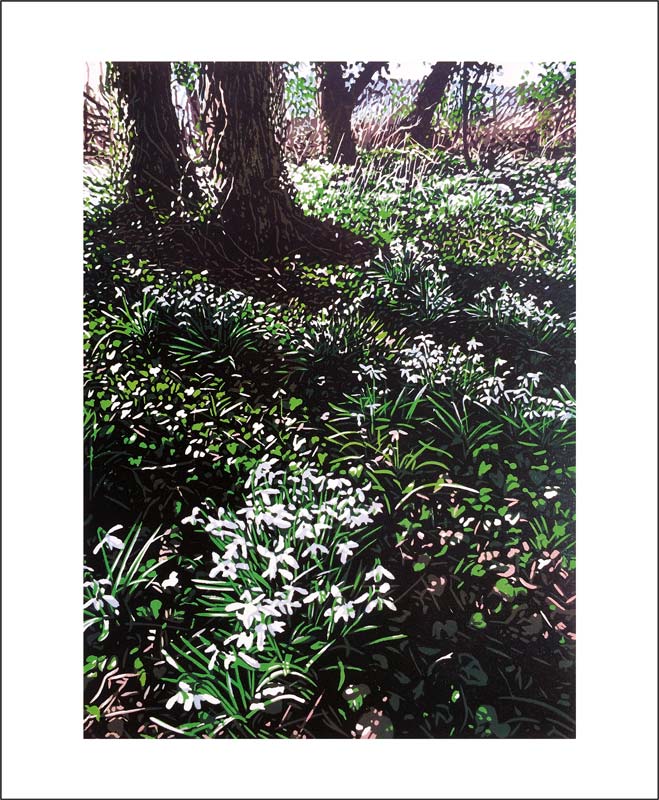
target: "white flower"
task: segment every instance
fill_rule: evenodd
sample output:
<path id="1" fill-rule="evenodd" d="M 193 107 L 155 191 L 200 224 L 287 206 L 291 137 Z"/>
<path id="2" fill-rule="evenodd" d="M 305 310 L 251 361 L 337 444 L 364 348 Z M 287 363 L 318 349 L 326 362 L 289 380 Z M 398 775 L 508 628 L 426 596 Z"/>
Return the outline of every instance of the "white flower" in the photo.
<path id="1" fill-rule="evenodd" d="M 344 478 L 330 478 L 327 482 L 327 487 L 330 491 L 344 487 L 350 486 L 350 481 Z"/>
<path id="2" fill-rule="evenodd" d="M 96 555 L 103 546 L 106 546 L 108 550 L 116 549 L 121 550 L 124 548 L 124 542 L 117 537 L 110 535 L 115 531 L 120 530 L 124 526 L 119 524 L 114 526 L 106 532 L 105 536 L 101 539 L 92 552 Z"/>
<path id="3" fill-rule="evenodd" d="M 254 639 L 253 633 L 246 633 L 245 631 L 231 635 L 224 640 L 224 644 L 227 645 L 235 641 L 237 647 L 242 648 L 251 649 Z M 256 630 L 259 628 L 256 625 Z"/>
<path id="4" fill-rule="evenodd" d="M 182 524 L 197 524 L 199 520 L 198 516 L 200 512 L 200 507 L 194 507 L 190 515 L 182 519 Z"/>
<path id="5" fill-rule="evenodd" d="M 264 623 L 260 623 L 255 626 L 256 638 L 256 645 L 259 652 L 263 651 L 265 644 L 265 639 L 268 632 L 271 626 Z M 277 623 L 277 622 L 272 625 L 281 625 L 283 630 L 283 623 Z"/>
<path id="6" fill-rule="evenodd" d="M 377 565 L 374 569 L 366 573 L 365 578 L 367 581 L 372 579 L 375 583 L 381 581 L 383 577 L 393 580 L 395 576 L 381 565 Z"/>
<path id="7" fill-rule="evenodd" d="M 211 579 L 216 577 L 216 575 L 220 574 L 222 578 L 227 578 L 231 580 L 235 580 L 237 576 L 237 570 L 247 570 L 249 566 L 245 563 L 237 563 L 231 560 L 223 560 L 217 553 L 213 553 L 212 558 L 216 566 L 209 572 L 209 576 Z"/>
<path id="8" fill-rule="evenodd" d="M 118 613 L 119 601 L 111 594 L 106 592 L 104 586 L 111 586 L 110 580 L 106 579 L 102 579 L 97 581 L 89 581 L 84 583 L 82 587 L 91 587 L 95 595 L 89 599 L 83 606 L 84 609 L 91 605 L 97 611 L 103 611 L 104 605 L 108 605 L 114 610 L 115 614 Z"/>
<path id="9" fill-rule="evenodd" d="M 273 526 L 282 529 L 289 529 L 294 518 L 285 508 L 282 504 L 275 504 L 269 507 L 267 511 L 259 512 L 256 516 L 256 520 L 257 524 L 264 523 L 269 526 Z"/>
<path id="10" fill-rule="evenodd" d="M 292 547 L 284 549 L 284 539 L 280 536 L 275 547 L 274 552 L 270 551 L 261 545 L 257 545 L 257 552 L 264 557 L 269 559 L 268 567 L 262 574 L 263 577 L 274 579 L 279 573 L 288 580 L 293 579 L 293 574 L 287 569 L 280 567 L 280 564 L 284 563 L 296 569 L 299 568 L 299 564 L 292 555 L 293 551 Z"/>
<path id="11" fill-rule="evenodd" d="M 352 602 L 348 601 L 348 602 L 336 604 L 330 609 L 328 609 L 324 612 L 324 616 L 333 616 L 333 622 L 335 623 L 342 619 L 347 622 L 357 615 Z"/>
<path id="12" fill-rule="evenodd" d="M 239 523 L 228 519 L 224 518 L 224 509 L 220 508 L 218 511 L 218 515 L 217 519 L 209 518 L 205 528 L 206 532 L 211 533 L 219 529 L 225 529 L 231 531 L 236 530 L 240 527 Z M 220 537 L 224 534 L 220 533 Z"/>
<path id="13" fill-rule="evenodd" d="M 475 340 L 475 337 L 472 337 L 467 343 L 467 347 L 468 351 L 475 351 L 477 348 L 482 346 L 482 343 Z"/>
<path id="14" fill-rule="evenodd" d="M 163 589 L 171 587 L 174 587 L 178 585 L 178 572 L 172 571 L 167 579 L 161 583 Z"/>
<path id="15" fill-rule="evenodd" d="M 336 547 L 336 552 L 339 556 L 342 564 L 345 564 L 352 555 L 354 550 L 358 547 L 358 543 L 352 541 L 341 543 Z"/>
<path id="16" fill-rule="evenodd" d="M 317 558 L 319 553 L 322 555 L 328 554 L 329 552 L 328 548 L 316 542 L 314 542 L 305 549 L 302 554 L 303 558 L 310 554 Z"/>
<path id="17" fill-rule="evenodd" d="M 258 604 L 263 600 L 265 594 L 260 594 L 253 599 L 250 590 L 246 590 L 240 595 L 241 602 L 237 602 L 231 603 L 226 606 L 225 611 L 230 612 L 236 612 L 236 615 L 243 624 L 246 629 L 249 629 L 253 621 L 261 616 L 262 611 Z"/>
<path id="18" fill-rule="evenodd" d="M 391 599 L 384 597 L 376 596 L 366 605 L 365 609 L 365 613 L 369 613 L 376 607 L 380 610 L 384 606 L 394 611 L 397 610 L 394 603 Z"/>
<path id="19" fill-rule="evenodd" d="M 301 522 L 297 527 L 295 533 L 295 539 L 302 539 L 306 538 L 313 539 L 316 535 L 312 526 L 307 522 Z"/>
<path id="20" fill-rule="evenodd" d="M 171 709 L 177 703 L 183 704 L 184 710 L 189 711 L 194 707 L 200 710 L 202 701 L 214 704 L 219 704 L 220 700 L 206 693 L 198 694 L 194 694 L 189 684 L 180 681 L 179 686 L 179 691 L 167 701 L 166 708 Z"/>
<path id="21" fill-rule="evenodd" d="M 224 560 L 232 560 L 238 558 L 238 550 L 241 553 L 243 558 L 247 558 L 247 548 L 253 546 L 252 544 L 246 541 L 244 537 L 238 535 L 234 535 L 231 541 L 226 547 L 224 555 Z"/>
<path id="22" fill-rule="evenodd" d="M 208 670 L 211 671 L 213 670 L 218 656 L 219 654 L 219 650 L 215 644 L 212 644 L 203 651 L 206 653 L 211 653 L 211 657 L 208 664 Z"/>
<path id="23" fill-rule="evenodd" d="M 243 652 L 239 652 L 237 655 L 249 666 L 255 668 L 259 667 L 259 662 L 254 658 Z"/>
<path id="24" fill-rule="evenodd" d="M 359 509 L 357 513 L 349 517 L 349 525 L 351 529 L 373 522 L 371 516 L 367 513 L 365 509 Z M 342 563 L 345 563 L 345 560 L 342 560 Z"/>

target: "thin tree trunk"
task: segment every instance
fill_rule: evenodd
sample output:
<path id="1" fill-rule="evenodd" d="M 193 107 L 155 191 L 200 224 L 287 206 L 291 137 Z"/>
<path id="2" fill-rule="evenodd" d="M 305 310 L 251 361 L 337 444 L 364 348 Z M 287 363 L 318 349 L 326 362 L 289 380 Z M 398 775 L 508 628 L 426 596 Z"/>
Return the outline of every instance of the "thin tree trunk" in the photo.
<path id="1" fill-rule="evenodd" d="M 343 77 L 344 62 L 320 62 L 318 66 L 320 77 L 320 104 L 328 141 L 328 158 L 334 162 L 351 165 L 356 162 L 357 151 L 351 125 L 352 113 L 360 96 L 377 70 L 386 65 L 387 62 L 367 62 L 351 87 L 347 87 Z"/>
<path id="2" fill-rule="evenodd" d="M 469 63 L 463 64 L 462 79 L 462 135 L 463 153 L 466 164 L 469 170 L 474 170 L 474 165 L 470 157 L 468 135 L 469 111 L 470 103 L 467 92 L 468 84 L 468 71 Z"/>
<path id="3" fill-rule="evenodd" d="M 457 65 L 457 62 L 438 62 L 433 66 L 431 71 L 424 81 L 415 102 L 415 106 L 411 113 L 404 119 L 400 129 L 409 131 L 410 136 L 417 142 L 426 147 L 431 145 L 432 132 L 431 127 L 432 119 L 436 109 L 443 98 L 452 75 Z"/>
<path id="4" fill-rule="evenodd" d="M 355 164 L 357 154 L 351 126 L 351 118 L 353 105 L 342 74 L 342 64 L 338 62 L 324 62 L 319 66 L 320 78 L 320 107 L 325 124 L 328 143 L 327 155 L 330 161 L 345 164 Z"/>

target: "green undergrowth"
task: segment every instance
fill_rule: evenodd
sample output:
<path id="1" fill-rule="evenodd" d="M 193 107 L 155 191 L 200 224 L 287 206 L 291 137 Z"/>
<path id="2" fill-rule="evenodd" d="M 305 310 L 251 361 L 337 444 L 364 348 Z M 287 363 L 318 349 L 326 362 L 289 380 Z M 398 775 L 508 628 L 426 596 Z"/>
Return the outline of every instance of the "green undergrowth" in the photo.
<path id="1" fill-rule="evenodd" d="M 304 211 L 337 223 L 373 241 L 378 253 L 364 264 L 320 266 L 293 260 L 288 268 L 303 283 L 336 293 L 322 310 L 256 298 L 237 289 L 223 290 L 203 271 L 172 271 L 114 241 L 112 256 L 97 234 L 119 191 L 97 176 L 88 181 L 85 226 L 85 731 L 89 737 L 565 737 L 574 736 L 574 201 L 574 160 L 508 161 L 495 172 L 469 173 L 460 158 L 413 149 L 368 153 L 351 169 L 311 161 L 290 171 Z"/>

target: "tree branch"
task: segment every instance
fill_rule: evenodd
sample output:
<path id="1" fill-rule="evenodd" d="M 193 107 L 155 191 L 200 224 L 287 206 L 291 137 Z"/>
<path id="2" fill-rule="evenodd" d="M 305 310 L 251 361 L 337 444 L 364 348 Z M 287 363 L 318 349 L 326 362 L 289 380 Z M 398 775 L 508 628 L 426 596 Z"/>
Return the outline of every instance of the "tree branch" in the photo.
<path id="1" fill-rule="evenodd" d="M 365 63 L 364 68 L 349 91 L 350 99 L 354 106 L 362 93 L 368 85 L 376 71 L 388 64 L 388 62 L 380 62 L 370 61 Z"/>

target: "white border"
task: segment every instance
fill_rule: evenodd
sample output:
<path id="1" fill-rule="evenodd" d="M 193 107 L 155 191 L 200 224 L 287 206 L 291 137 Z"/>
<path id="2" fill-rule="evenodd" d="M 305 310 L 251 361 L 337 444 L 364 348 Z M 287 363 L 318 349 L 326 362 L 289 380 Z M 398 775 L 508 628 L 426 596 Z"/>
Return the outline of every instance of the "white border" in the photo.
<path id="1" fill-rule="evenodd" d="M 3 511 L 4 797 L 656 797 L 656 133 L 656 5 L 650 3 L 407 3 L 3 3 L 3 346 L 4 476 Z M 576 59 L 578 80 L 578 443 L 579 572 L 578 735 L 575 741 L 462 742 L 458 741 L 328 742 L 200 742 L 82 741 L 81 732 L 80 546 L 81 542 L 81 79 L 84 60 L 125 59 L 346 59 L 384 57 L 396 60 L 486 58 L 493 61 Z"/>

